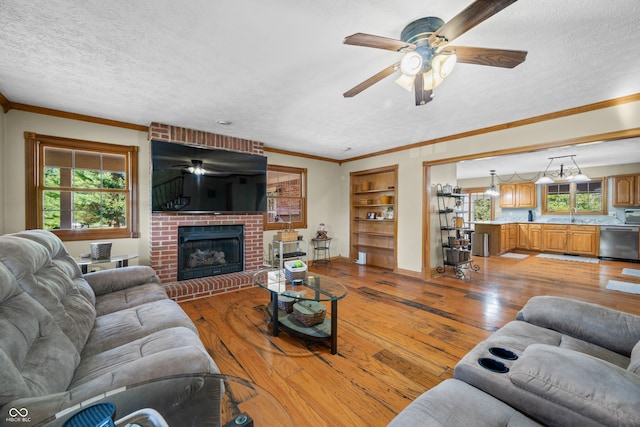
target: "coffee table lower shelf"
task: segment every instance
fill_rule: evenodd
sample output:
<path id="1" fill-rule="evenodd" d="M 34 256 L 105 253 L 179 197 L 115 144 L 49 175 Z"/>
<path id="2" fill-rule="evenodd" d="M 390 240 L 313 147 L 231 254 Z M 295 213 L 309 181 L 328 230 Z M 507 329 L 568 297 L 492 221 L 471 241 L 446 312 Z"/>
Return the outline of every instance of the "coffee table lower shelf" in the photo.
<path id="1" fill-rule="evenodd" d="M 274 316 L 274 305 L 277 307 L 277 299 L 267 306 L 267 308 L 271 321 L 272 336 L 278 336 L 279 332 L 279 327 L 291 335 L 311 340 L 331 340 L 331 354 L 337 354 L 337 300 L 333 300 L 331 303 L 332 308 L 331 313 L 331 317 L 326 317 L 323 322 L 312 326 L 306 326 L 296 318 L 293 313 L 287 313 L 278 307 Z"/>

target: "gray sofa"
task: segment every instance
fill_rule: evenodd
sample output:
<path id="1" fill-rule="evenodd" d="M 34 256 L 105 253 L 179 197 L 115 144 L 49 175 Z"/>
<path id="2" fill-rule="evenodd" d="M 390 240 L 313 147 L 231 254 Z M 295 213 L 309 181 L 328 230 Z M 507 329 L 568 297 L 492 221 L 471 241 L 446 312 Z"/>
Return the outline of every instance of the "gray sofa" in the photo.
<path id="1" fill-rule="evenodd" d="M 213 425 L 219 413 L 220 382 L 203 380 L 203 376 L 183 375 L 218 373 L 218 368 L 200 341 L 194 324 L 180 307 L 168 298 L 152 269 L 143 265 L 100 271 L 83 276 L 79 267 L 56 236 L 48 231 L 32 230 L 0 236 L 0 375 L 0 425 L 61 425 L 84 405 L 104 401 L 115 403 L 117 418 L 142 408 L 153 408 L 159 411 L 171 425 Z M 157 387 L 146 387 L 144 394 L 132 386 L 169 376 L 181 376 L 173 382 L 164 382 Z"/>
<path id="2" fill-rule="evenodd" d="M 456 426 L 460 425 L 489 426 L 501 425 L 508 426 L 550 425 L 561 426 L 640 426 L 640 317 L 593 304 L 552 296 L 532 297 L 517 315 L 517 320 L 509 323 L 475 347 L 455 366 L 454 379 L 447 380 L 417 398 L 391 422 L 389 426 Z"/>

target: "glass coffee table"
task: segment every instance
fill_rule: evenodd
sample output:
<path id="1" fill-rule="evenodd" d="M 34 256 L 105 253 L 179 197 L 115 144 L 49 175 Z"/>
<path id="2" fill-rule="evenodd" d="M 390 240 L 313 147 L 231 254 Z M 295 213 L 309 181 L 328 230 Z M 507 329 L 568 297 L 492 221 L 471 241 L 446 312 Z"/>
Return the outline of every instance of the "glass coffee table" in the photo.
<path id="1" fill-rule="evenodd" d="M 90 398 L 37 423 L 37 427 L 64 427 L 68 423 L 73 426 L 104 425 L 99 423 L 87 424 L 87 419 L 99 418 L 103 422 L 109 420 L 104 426 L 127 427 L 177 427 L 184 426 L 223 427 L 294 426 L 288 412 L 276 398 L 263 388 L 241 378 L 220 374 L 209 373 L 176 375 L 153 379 L 113 390 Z M 156 402 L 156 407 L 139 407 L 146 401 Z M 198 410 L 203 406 L 208 406 L 206 410 Z"/>
<path id="2" fill-rule="evenodd" d="M 286 279 L 282 270 L 267 269 L 257 272 L 254 276 L 254 282 L 260 287 L 270 291 L 271 299 L 268 311 L 271 317 L 272 335 L 278 336 L 280 327 L 292 335 L 302 336 L 307 339 L 316 340 L 330 340 L 331 346 L 331 354 L 337 354 L 338 301 L 347 295 L 347 288 L 333 278 L 307 272 L 306 278 L 293 280 Z M 281 301 L 293 302 L 301 301 L 330 302 L 330 318 L 326 318 L 319 324 L 307 326 L 295 317 L 294 313 L 288 313 L 282 306 Z"/>

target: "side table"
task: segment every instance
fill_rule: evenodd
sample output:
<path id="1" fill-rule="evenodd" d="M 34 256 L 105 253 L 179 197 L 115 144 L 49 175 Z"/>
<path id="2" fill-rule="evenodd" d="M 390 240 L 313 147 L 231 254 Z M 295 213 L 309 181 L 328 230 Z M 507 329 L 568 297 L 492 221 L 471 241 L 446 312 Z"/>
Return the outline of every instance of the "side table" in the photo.
<path id="1" fill-rule="evenodd" d="M 138 254 L 128 254 L 124 255 L 116 255 L 109 258 L 102 259 L 82 258 L 76 258 L 76 261 L 81 268 L 83 274 L 88 274 L 88 266 L 98 264 L 111 262 L 115 263 L 116 268 L 127 267 L 128 265 L 128 261 L 132 259 L 138 258 Z"/>
<path id="2" fill-rule="evenodd" d="M 320 237 L 311 239 L 313 247 L 313 255 L 312 264 L 320 263 L 325 264 L 331 263 L 330 246 L 332 238 L 321 239 Z"/>

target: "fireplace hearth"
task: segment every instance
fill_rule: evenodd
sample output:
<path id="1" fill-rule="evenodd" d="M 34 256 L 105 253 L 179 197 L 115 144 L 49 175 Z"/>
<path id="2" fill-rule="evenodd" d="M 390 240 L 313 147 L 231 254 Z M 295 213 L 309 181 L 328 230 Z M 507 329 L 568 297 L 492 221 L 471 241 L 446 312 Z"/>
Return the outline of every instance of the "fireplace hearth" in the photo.
<path id="1" fill-rule="evenodd" d="M 219 275 L 244 271 L 244 225 L 211 225 L 209 226 L 184 226 L 178 227 L 178 281 Z"/>

